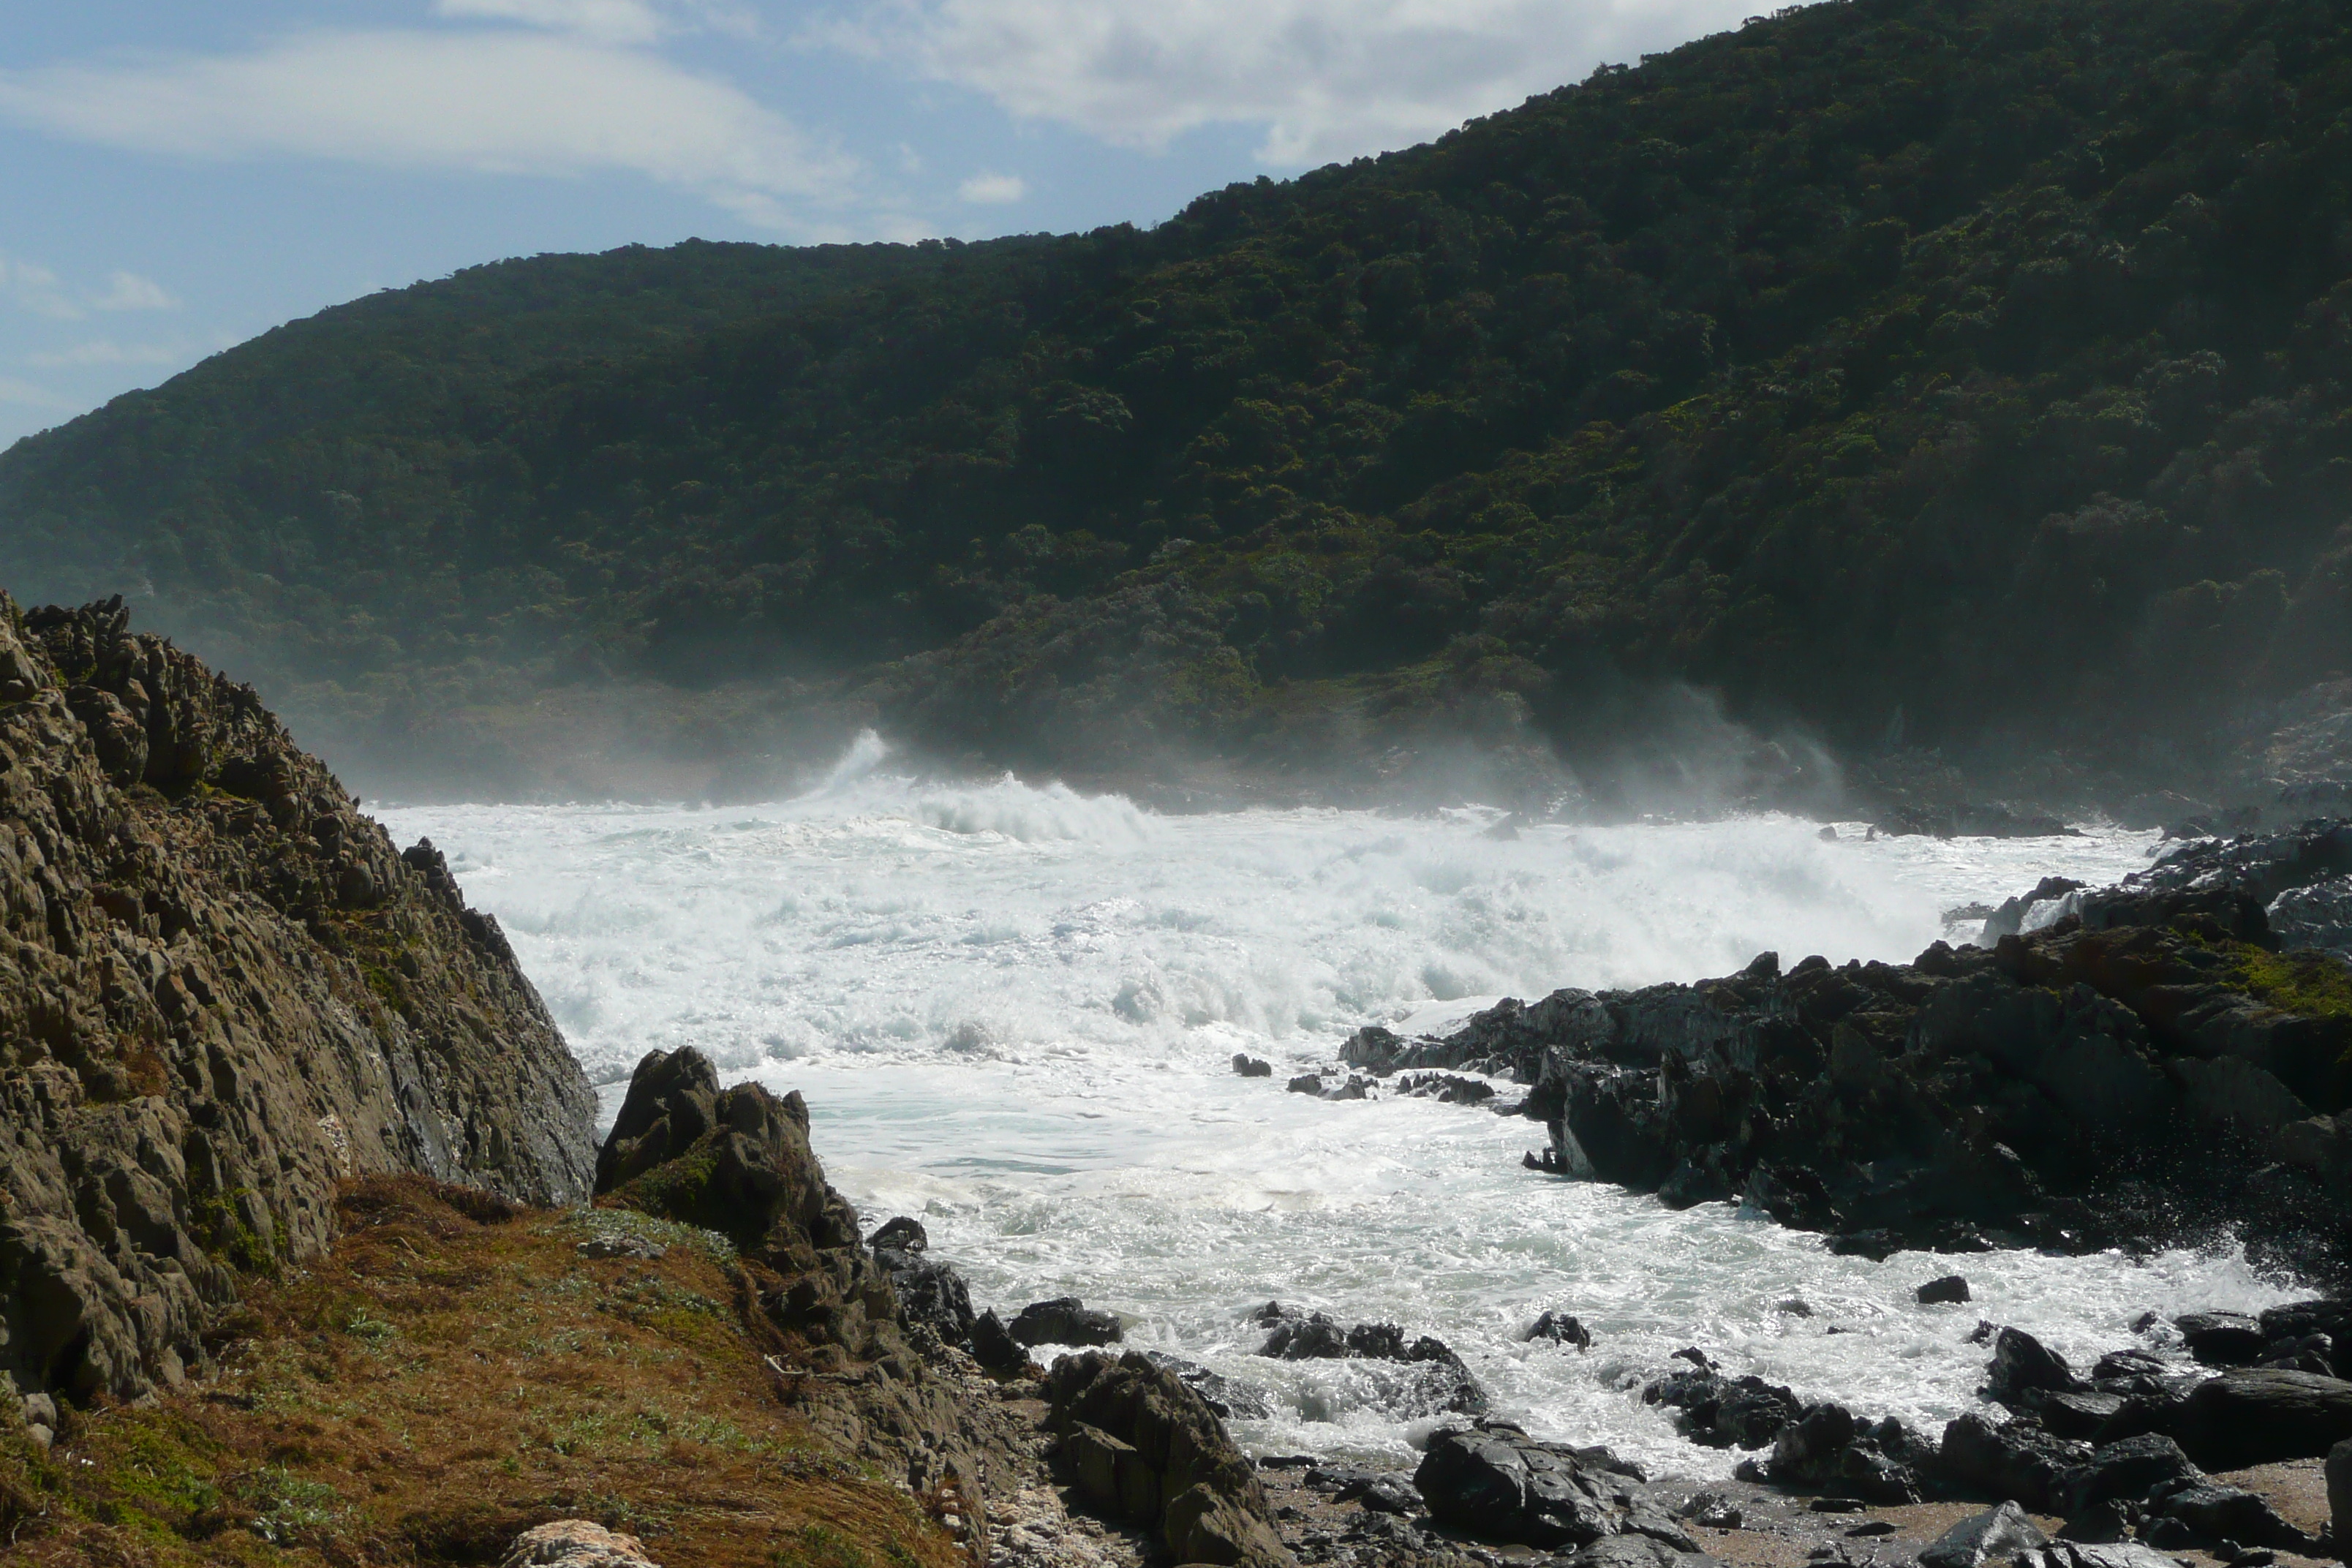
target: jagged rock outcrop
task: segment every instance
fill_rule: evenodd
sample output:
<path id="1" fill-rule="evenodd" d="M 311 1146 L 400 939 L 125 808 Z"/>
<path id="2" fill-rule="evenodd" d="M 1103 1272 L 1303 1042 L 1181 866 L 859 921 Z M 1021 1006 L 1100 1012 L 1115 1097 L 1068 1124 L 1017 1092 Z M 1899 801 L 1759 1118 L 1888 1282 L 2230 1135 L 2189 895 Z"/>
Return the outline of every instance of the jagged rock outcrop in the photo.
<path id="1" fill-rule="evenodd" d="M 902 1352 L 893 1283 L 861 1241 L 856 1212 L 828 1183 L 810 1143 L 808 1107 L 797 1090 L 780 1098 L 755 1082 L 721 1089 L 714 1065 L 699 1052 L 688 1047 L 644 1057 L 595 1164 L 599 1200 L 722 1234 L 757 1268 L 763 1308 L 778 1326 L 857 1355 Z"/>
<path id="2" fill-rule="evenodd" d="M 589 1192 L 593 1094 L 494 921 L 466 907 L 441 856 L 426 842 L 401 854 L 320 762 L 303 753 L 255 695 L 157 637 L 130 633 L 121 604 L 21 612 L 0 595 L 0 1373 L 21 1393 L 131 1395 L 184 1375 L 211 1314 L 236 1298 L 238 1273 L 310 1255 L 329 1240 L 338 1181 L 407 1170 L 541 1204 L 578 1201 Z"/>
<path id="3" fill-rule="evenodd" d="M 2266 910 L 2298 889 L 2325 885 L 2352 864 L 2352 824 L 2317 823 L 2290 835 L 2188 847 L 2118 888 L 2063 892 L 2063 913 L 1986 948 L 1936 945 L 1907 965 L 1803 960 L 1784 973 L 1774 953 L 1724 979 L 1623 992 L 1560 991 L 1532 1005 L 1507 999 L 1443 1041 L 1360 1030 L 1342 1055 L 1381 1075 L 1407 1068 L 1475 1068 L 1533 1085 L 1524 1110 L 1549 1125 L 1546 1169 L 1658 1193 L 1672 1205 L 1744 1197 L 1789 1225 L 1835 1233 L 1840 1249 L 1883 1255 L 1906 1246 L 1969 1251 L 2003 1240 L 2075 1249 L 2163 1239 L 2187 1226 L 2231 1226 L 2289 1264 L 2326 1275 L 2352 1263 L 2352 971 L 2333 952 L 2292 947 L 2273 931 Z"/>
<path id="4" fill-rule="evenodd" d="M 1250 1461 L 1240 1453 L 1203 1399 L 1174 1373 L 1137 1351 L 1114 1358 L 1104 1352 L 1092 1351 L 1057 1360 L 1049 1376 L 1050 1426 L 1061 1437 L 1061 1456 L 1084 1494 L 1160 1532 L 1176 1563 L 1216 1564 L 1223 1568 L 1295 1568 L 1295 1560 L 1272 1525 L 1263 1490 Z"/>

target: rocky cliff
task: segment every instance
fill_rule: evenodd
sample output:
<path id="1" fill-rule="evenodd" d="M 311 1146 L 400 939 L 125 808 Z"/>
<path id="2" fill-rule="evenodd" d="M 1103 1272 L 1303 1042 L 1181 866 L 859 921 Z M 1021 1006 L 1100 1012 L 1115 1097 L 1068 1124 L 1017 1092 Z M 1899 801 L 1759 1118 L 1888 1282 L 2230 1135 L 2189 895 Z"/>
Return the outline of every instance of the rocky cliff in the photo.
<path id="1" fill-rule="evenodd" d="M 213 1314 L 236 1298 L 239 1276 L 312 1255 L 331 1238 L 339 1181 L 409 1171 L 547 1205 L 585 1199 L 593 1183 L 593 1094 L 494 921 L 466 907 L 441 856 L 425 842 L 401 853 L 320 762 L 303 753 L 254 695 L 157 637 L 130 633 L 121 604 L 24 612 L 0 594 L 0 1371 L 23 1393 L 128 1396 L 184 1376 Z"/>
<path id="2" fill-rule="evenodd" d="M 1963 1251 L 2024 1243 L 2074 1251 L 2234 1232 L 2269 1263 L 2334 1279 L 2352 1265 L 2352 823 L 2316 822 L 2284 835 L 2189 845 L 2113 889 L 2047 881 L 1988 921 L 1989 947 L 1936 944 L 1908 965 L 1802 960 L 1784 972 L 1774 953 L 1724 979 L 1603 994 L 1565 989 L 1530 1005 L 1506 1000 L 1444 1040 L 1407 1041 L 1375 1027 L 1351 1038 L 1343 1058 L 1382 1076 L 1402 1068 L 1477 1068 L 1532 1085 L 1523 1110 L 1549 1126 L 1545 1169 L 1657 1193 L 1672 1205 L 1742 1198 L 1790 1225 L 1832 1233 L 1836 1249 L 1881 1255 L 1906 1247 Z"/>

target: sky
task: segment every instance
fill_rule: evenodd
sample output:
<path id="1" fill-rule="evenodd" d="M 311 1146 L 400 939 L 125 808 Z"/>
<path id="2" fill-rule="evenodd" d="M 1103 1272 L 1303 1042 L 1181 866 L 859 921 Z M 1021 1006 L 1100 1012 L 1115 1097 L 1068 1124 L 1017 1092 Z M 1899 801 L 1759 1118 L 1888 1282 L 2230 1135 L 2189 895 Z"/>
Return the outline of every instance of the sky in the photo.
<path id="1" fill-rule="evenodd" d="M 364 294 L 508 257 L 703 238 L 791 243 L 1000 235 L 1161 221 L 1205 189 L 1410 145 L 1612 64 L 1737 25 L 1759 0 L 0 0 L 0 447 L 149 384 L 278 323 Z"/>

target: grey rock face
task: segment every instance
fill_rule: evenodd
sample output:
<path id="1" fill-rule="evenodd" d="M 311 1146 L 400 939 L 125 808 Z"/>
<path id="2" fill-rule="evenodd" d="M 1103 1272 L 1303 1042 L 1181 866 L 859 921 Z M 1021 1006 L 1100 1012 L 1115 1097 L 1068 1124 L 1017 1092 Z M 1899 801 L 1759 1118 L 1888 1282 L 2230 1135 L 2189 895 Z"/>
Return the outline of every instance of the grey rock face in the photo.
<path id="1" fill-rule="evenodd" d="M 1994 1509 L 1956 1523 L 1918 1555 L 1923 1568 L 1977 1568 L 1989 1560 L 2006 1559 L 2049 1545 L 2048 1538 L 2015 1502 L 2003 1502 Z"/>
<path id="2" fill-rule="evenodd" d="M 130 1397 L 184 1375 L 210 1315 L 236 1296 L 238 1271 L 301 1259 L 330 1240 L 335 1184 L 352 1176 L 409 1170 L 540 1204 L 574 1202 L 589 1194 L 593 1096 L 493 920 L 466 908 L 441 857 L 425 843 L 402 854 L 319 762 L 302 753 L 255 696 L 157 637 L 130 634 L 121 605 L 25 613 L 0 598 L 0 1369 L 22 1390 Z"/>

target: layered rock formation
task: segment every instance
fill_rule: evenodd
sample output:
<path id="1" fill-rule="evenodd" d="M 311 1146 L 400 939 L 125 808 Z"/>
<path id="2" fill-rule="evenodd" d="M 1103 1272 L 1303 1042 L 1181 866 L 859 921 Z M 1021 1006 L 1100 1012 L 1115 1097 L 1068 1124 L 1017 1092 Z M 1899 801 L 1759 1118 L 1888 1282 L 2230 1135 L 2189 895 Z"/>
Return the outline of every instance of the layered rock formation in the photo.
<path id="1" fill-rule="evenodd" d="M 2352 826 L 2318 823 L 2291 836 L 2189 847 L 2125 886 L 2032 903 L 2023 924 L 1988 948 L 1935 945 L 1909 965 L 1804 961 L 1785 971 L 1769 952 L 1732 977 L 1626 992 L 1560 991 L 1531 1005 L 1506 1000 L 1444 1040 L 1408 1041 L 1369 1028 L 1348 1042 L 1346 1060 L 1380 1074 L 1405 1068 L 1477 1068 L 1532 1084 L 1524 1110 L 1549 1124 L 1546 1169 L 1658 1193 L 1675 1205 L 1743 1197 L 1789 1225 L 1833 1233 L 1839 1248 L 1881 1254 L 1908 1246 L 1965 1250 L 2024 1242 L 2076 1249 L 2165 1240 L 2200 1227 L 2231 1228 L 2288 1265 L 2331 1276 L 2352 1261 L 2352 969 L 2284 918 L 2294 907 L 2334 893 L 2352 862 Z"/>
<path id="2" fill-rule="evenodd" d="M 582 1200 L 590 1189 L 593 1094 L 494 921 L 466 907 L 441 856 L 426 842 L 400 853 L 320 763 L 302 753 L 254 695 L 158 638 L 130 633 L 121 604 L 22 612 L 0 595 L 0 1371 L 23 1393 L 128 1396 L 184 1375 L 212 1312 L 236 1298 L 238 1275 L 305 1257 L 329 1241 L 336 1184 L 352 1176 L 408 1170 L 545 1205 Z"/>

